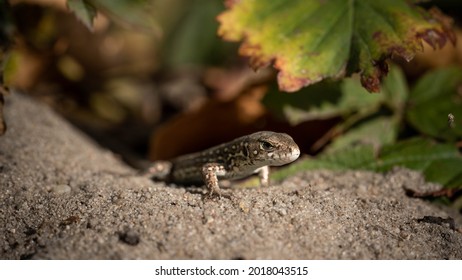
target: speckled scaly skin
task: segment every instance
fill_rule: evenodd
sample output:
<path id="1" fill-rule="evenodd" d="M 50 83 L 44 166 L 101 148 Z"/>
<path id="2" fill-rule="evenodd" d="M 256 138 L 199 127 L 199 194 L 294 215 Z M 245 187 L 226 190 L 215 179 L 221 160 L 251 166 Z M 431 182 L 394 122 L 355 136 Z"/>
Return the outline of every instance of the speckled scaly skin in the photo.
<path id="1" fill-rule="evenodd" d="M 290 136 L 284 133 L 279 133 L 268 131 L 261 131 L 235 139 L 235 140 L 210 148 L 200 152 L 189 154 L 178 157 L 170 161 L 158 161 L 153 163 L 151 167 L 147 170 L 146 175 L 155 179 L 164 181 L 168 183 L 173 183 L 181 185 L 198 185 L 205 184 L 211 193 L 220 193 L 218 179 L 240 179 L 256 173 L 259 173 L 260 181 L 262 186 L 268 186 L 269 166 L 280 166 L 292 162 L 298 158 L 300 154 L 299 147 Z"/>

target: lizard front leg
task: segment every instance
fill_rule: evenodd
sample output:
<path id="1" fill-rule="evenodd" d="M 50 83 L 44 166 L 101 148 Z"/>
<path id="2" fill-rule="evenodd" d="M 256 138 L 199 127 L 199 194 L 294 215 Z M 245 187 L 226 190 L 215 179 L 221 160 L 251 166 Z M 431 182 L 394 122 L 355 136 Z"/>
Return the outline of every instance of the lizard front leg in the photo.
<path id="1" fill-rule="evenodd" d="M 221 192 L 219 187 L 218 180 L 218 176 L 224 176 L 226 173 L 224 166 L 216 163 L 208 163 L 202 166 L 202 174 L 205 185 L 209 191 L 211 196 L 214 193 L 220 195 Z"/>
<path id="2" fill-rule="evenodd" d="M 260 180 L 260 186 L 263 187 L 268 187 L 269 185 L 269 166 L 263 166 L 256 171 L 258 171 L 258 175 Z"/>

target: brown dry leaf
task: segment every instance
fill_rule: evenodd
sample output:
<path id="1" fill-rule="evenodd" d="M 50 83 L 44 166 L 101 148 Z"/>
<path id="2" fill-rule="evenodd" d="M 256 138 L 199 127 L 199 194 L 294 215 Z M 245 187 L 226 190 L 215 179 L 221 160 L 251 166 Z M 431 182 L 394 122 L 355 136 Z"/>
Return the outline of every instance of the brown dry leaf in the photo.
<path id="1" fill-rule="evenodd" d="M 453 65 L 462 65 L 462 44 L 459 42 L 462 42 L 462 29 L 454 29 L 456 39 L 459 43 L 454 45 L 452 44 L 446 44 L 443 48 L 439 49 L 434 49 L 429 45 L 425 43 L 423 45 L 423 53 L 417 53 L 414 59 L 408 63 L 406 62 L 398 61 L 405 71 L 408 74 L 413 77 L 419 77 L 428 70 L 437 68 L 441 68 Z"/>
<path id="2" fill-rule="evenodd" d="M 246 67 L 242 67 L 234 69 L 229 69 L 214 67 L 209 67 L 204 74 L 204 84 L 214 91 L 214 97 L 222 101 L 229 101 L 235 98 L 246 89 L 252 86 L 258 85 L 271 79 L 274 73 L 271 69 L 267 68 L 259 71 L 255 71 Z"/>
<path id="3" fill-rule="evenodd" d="M 250 89 L 233 100 L 226 102 L 222 102 L 215 100 L 209 100 L 199 109 L 191 112 L 187 112 L 178 116 L 156 131 L 151 140 L 149 158 L 153 160 L 164 159 L 168 159 L 178 155 L 204 149 L 213 145 L 227 141 L 239 136 L 250 133 L 258 129 L 258 125 L 262 126 L 266 110 L 260 102 L 266 91 L 266 87 L 262 86 Z"/>
<path id="4" fill-rule="evenodd" d="M 180 155 L 205 149 L 212 146 L 226 142 L 243 135 L 262 130 L 285 132 L 292 136 L 298 144 L 303 152 L 308 153 L 312 145 L 335 125 L 339 122 L 339 118 L 307 121 L 292 127 L 288 122 L 279 120 L 273 117 L 261 101 L 267 90 L 267 86 L 256 86 L 248 89 L 230 101 L 223 101 L 210 99 L 202 106 L 196 110 L 183 113 L 174 118 L 155 131 L 151 138 L 149 158 L 152 160 L 169 159 Z"/>

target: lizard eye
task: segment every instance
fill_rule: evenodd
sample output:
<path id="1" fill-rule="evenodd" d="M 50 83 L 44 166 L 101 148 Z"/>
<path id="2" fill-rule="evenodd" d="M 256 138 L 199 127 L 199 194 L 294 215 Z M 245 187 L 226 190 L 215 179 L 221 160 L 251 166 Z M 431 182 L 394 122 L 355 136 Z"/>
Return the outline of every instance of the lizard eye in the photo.
<path id="1" fill-rule="evenodd" d="M 271 150 L 275 147 L 270 143 L 265 141 L 261 141 L 260 146 L 261 149 L 267 151 Z"/>

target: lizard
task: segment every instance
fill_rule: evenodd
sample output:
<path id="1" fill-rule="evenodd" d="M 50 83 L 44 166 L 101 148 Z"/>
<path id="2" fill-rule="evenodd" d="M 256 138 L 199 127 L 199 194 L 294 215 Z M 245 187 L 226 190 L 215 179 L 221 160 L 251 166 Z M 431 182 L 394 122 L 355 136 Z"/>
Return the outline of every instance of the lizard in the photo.
<path id="1" fill-rule="evenodd" d="M 186 186 L 191 185 L 205 185 L 211 194 L 220 194 L 218 179 L 224 179 L 231 180 L 240 179 L 258 173 L 260 180 L 260 185 L 266 188 L 269 184 L 269 166 L 281 166 L 295 161 L 300 156 L 300 149 L 291 136 L 287 134 L 268 131 L 262 131 L 237 138 L 229 142 L 209 148 L 203 151 L 180 156 L 169 161 L 156 161 L 152 163 L 144 173 L 145 176 L 155 180 Z"/>

